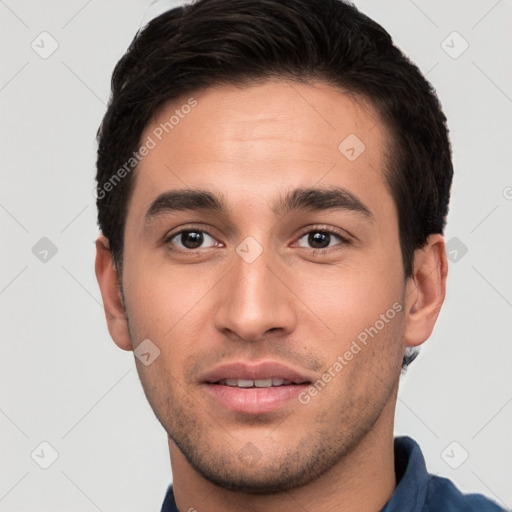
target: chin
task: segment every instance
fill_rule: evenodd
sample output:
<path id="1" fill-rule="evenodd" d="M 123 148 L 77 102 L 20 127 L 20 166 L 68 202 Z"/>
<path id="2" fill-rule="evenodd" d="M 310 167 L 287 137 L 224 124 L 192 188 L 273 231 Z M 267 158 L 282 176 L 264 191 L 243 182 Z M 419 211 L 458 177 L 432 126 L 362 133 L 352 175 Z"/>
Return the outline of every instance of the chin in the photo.
<path id="1" fill-rule="evenodd" d="M 275 494 L 298 488 L 310 483 L 335 466 L 343 456 L 345 451 L 340 445 L 337 450 L 329 449 L 329 443 L 325 444 L 317 439 L 316 443 L 311 437 L 292 447 L 281 445 L 279 450 L 267 445 L 263 454 L 249 441 L 241 450 L 234 449 L 227 446 L 221 451 L 216 447 L 203 445 L 199 451 L 197 446 L 186 446 L 174 440 L 176 444 L 195 471 L 208 481 L 221 488 L 242 494 L 265 495 Z"/>

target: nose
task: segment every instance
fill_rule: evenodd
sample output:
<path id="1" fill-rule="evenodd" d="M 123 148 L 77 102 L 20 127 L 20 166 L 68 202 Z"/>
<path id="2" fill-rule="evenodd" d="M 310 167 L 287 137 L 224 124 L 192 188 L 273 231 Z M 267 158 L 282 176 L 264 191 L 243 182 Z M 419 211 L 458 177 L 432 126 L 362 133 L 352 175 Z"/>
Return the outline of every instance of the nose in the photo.
<path id="1" fill-rule="evenodd" d="M 294 306 L 294 295 L 286 281 L 284 273 L 277 270 L 277 266 L 270 256 L 264 252 L 255 261 L 247 262 L 241 257 L 235 255 L 232 269 L 223 281 L 223 286 L 214 320 L 216 329 L 233 339 L 248 341 L 257 341 L 269 336 L 283 336 L 289 334 L 295 329 L 297 320 L 297 312 Z"/>

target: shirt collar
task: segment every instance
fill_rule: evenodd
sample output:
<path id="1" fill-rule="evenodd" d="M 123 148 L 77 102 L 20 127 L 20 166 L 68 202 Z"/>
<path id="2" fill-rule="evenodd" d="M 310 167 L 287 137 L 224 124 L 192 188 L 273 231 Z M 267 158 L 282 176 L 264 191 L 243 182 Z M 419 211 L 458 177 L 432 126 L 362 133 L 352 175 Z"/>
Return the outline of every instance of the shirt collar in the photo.
<path id="1" fill-rule="evenodd" d="M 391 498 L 381 512 L 418 512 L 422 510 L 425 503 L 430 476 L 427 472 L 424 457 L 418 444 L 411 438 L 407 436 L 401 436 L 394 439 L 395 471 L 397 481 L 397 485 Z"/>

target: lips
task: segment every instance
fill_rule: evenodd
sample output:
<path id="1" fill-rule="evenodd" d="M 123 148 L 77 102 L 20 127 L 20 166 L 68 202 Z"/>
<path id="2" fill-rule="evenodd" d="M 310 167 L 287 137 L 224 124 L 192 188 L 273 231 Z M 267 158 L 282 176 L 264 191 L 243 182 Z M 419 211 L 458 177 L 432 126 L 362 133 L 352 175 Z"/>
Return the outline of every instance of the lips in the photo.
<path id="1" fill-rule="evenodd" d="M 292 368 L 277 362 L 268 362 L 252 363 L 240 362 L 220 366 L 202 376 L 200 381 L 209 395 L 214 401 L 216 406 L 220 405 L 232 412 L 248 414 L 260 414 L 269 413 L 283 408 L 288 404 L 313 381 L 308 376 Z"/>
<path id="2" fill-rule="evenodd" d="M 200 380 L 205 383 L 215 384 L 220 382 L 237 380 L 242 381 L 267 381 L 271 379 L 276 382 L 276 386 L 282 385 L 284 381 L 291 384 L 302 384 L 311 382 L 308 376 L 285 365 L 277 362 L 270 362 L 250 363 L 240 362 L 238 363 L 224 364 L 203 375 Z M 277 383 L 278 379 L 282 379 L 283 382 Z M 265 384 L 260 387 L 268 387 Z"/>

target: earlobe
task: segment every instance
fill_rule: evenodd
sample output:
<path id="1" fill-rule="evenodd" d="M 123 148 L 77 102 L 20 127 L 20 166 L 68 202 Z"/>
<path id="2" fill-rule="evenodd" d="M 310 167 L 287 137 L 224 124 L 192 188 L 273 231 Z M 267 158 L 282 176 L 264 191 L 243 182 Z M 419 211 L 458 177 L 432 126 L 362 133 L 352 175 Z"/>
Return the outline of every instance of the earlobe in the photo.
<path id="1" fill-rule="evenodd" d="M 96 251 L 95 272 L 102 296 L 108 329 L 111 336 L 114 341 L 121 349 L 129 351 L 133 350 L 130 339 L 127 321 L 123 303 L 118 274 L 114 266 L 108 239 L 101 234 L 96 241 Z"/>
<path id="2" fill-rule="evenodd" d="M 406 319 L 405 346 L 418 346 L 429 338 L 436 322 L 445 297 L 448 266 L 444 238 L 439 234 L 434 234 L 429 236 L 427 243 L 423 248 L 416 250 L 415 255 L 413 276 L 408 279 L 406 295 Z"/>

